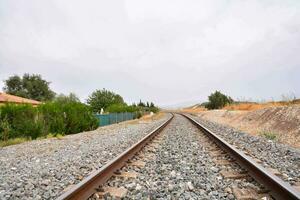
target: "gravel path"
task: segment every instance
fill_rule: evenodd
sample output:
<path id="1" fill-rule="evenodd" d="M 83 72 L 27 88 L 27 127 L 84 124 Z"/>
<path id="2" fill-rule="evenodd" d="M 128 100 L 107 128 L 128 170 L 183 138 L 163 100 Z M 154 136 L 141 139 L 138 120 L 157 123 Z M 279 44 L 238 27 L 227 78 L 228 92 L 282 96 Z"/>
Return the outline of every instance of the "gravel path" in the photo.
<path id="1" fill-rule="evenodd" d="M 100 128 L 94 131 L 86 132 L 74 135 L 70 135 L 60 139 L 48 139 L 38 140 L 8 147 L 0 148 L 0 199 L 53 199 L 63 192 L 65 188 L 71 185 L 76 184 L 93 171 L 99 168 L 108 161 L 120 153 L 143 137 L 147 133 L 167 119 L 171 115 L 165 115 L 164 117 L 151 123 L 135 124 L 129 125 L 125 123 Z"/>
<path id="2" fill-rule="evenodd" d="M 161 132 L 163 139 L 154 152 L 152 148 L 145 148 L 144 155 L 155 153 L 155 159 L 148 160 L 144 168 L 140 169 L 130 166 L 126 167 L 121 171 L 137 171 L 138 175 L 136 179 L 124 179 L 116 177 L 110 179 L 106 186 L 119 187 L 124 187 L 129 190 L 125 199 L 235 199 L 230 188 L 233 186 L 250 187 L 258 187 L 253 184 L 244 180 L 239 180 L 225 179 L 219 174 L 220 170 L 229 168 L 242 171 L 235 163 L 232 167 L 218 166 L 213 162 L 213 158 L 207 152 L 208 145 L 202 142 L 204 135 L 184 117 L 176 115 L 172 122 Z M 111 199 L 108 195 L 105 199 Z"/>
<path id="3" fill-rule="evenodd" d="M 250 135 L 242 132 L 230 127 L 212 122 L 206 120 L 199 117 L 194 116 L 194 120 L 195 119 L 214 132 L 219 135 L 228 142 L 237 146 L 242 150 L 247 151 L 254 157 L 260 159 L 265 167 L 271 167 L 278 170 L 283 174 L 283 179 L 293 184 L 296 182 L 300 182 L 300 150 L 290 147 L 286 145 L 277 143 L 273 141 L 260 137 Z"/>

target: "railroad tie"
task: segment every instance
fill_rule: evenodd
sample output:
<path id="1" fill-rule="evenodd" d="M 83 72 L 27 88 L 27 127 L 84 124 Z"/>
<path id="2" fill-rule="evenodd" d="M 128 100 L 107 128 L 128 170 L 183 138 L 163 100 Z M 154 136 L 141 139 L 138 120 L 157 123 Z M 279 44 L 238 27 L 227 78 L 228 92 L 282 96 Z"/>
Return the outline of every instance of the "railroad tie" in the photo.
<path id="1" fill-rule="evenodd" d="M 127 179 L 131 178 L 135 178 L 139 175 L 138 174 L 137 172 L 130 171 L 132 172 L 127 172 L 115 173 L 114 176 L 117 177 L 126 178 Z"/>
<path id="2" fill-rule="evenodd" d="M 252 158 L 253 160 L 259 164 L 262 164 L 263 163 L 260 159 L 254 158 Z"/>
<path id="3" fill-rule="evenodd" d="M 300 182 L 297 182 L 293 184 L 293 186 L 296 190 L 300 191 Z"/>
<path id="4" fill-rule="evenodd" d="M 213 161 L 213 162 L 218 165 L 232 165 L 233 163 L 233 161 L 229 160 L 222 159 L 218 160 L 219 159 Z"/>
<path id="5" fill-rule="evenodd" d="M 146 164 L 147 163 L 142 161 L 136 160 L 138 161 L 133 161 L 130 163 L 129 164 L 129 165 L 134 166 L 140 168 L 144 168 Z"/>
<path id="6" fill-rule="evenodd" d="M 247 178 L 249 175 L 246 173 L 242 173 L 235 171 L 233 171 L 221 170 L 220 173 L 224 178 L 234 179 L 238 179 Z"/>
<path id="7" fill-rule="evenodd" d="M 106 194 L 109 194 L 113 197 L 117 199 L 121 199 L 125 197 L 128 191 L 126 188 L 122 187 L 103 187 L 103 191 L 99 192 L 96 193 L 96 197 L 100 198 L 104 198 Z"/>
<path id="8" fill-rule="evenodd" d="M 217 150 L 215 151 L 210 151 L 209 153 L 211 157 L 218 157 L 226 154 L 227 153 L 221 150 Z"/>
<path id="9" fill-rule="evenodd" d="M 233 186 L 232 191 L 237 200 L 252 200 L 258 199 L 269 200 L 273 199 L 269 195 L 265 193 L 266 194 L 261 194 L 256 190 L 252 188 L 242 188 L 234 187 Z"/>
<path id="10" fill-rule="evenodd" d="M 156 157 L 157 156 L 153 153 L 141 153 L 138 155 L 138 159 L 139 158 L 144 161 L 154 160 Z"/>

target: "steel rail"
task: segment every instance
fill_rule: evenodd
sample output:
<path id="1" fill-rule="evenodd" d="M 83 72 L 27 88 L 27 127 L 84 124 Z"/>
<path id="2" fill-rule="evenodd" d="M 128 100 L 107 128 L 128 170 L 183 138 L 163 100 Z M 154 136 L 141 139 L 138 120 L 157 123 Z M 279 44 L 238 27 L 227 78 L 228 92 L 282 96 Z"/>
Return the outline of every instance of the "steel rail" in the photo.
<path id="1" fill-rule="evenodd" d="M 281 199 L 288 200 L 293 199 L 300 200 L 300 192 L 294 188 L 288 183 L 279 178 L 254 161 L 251 157 L 246 155 L 241 151 L 231 145 L 200 123 L 188 115 L 187 114 L 179 113 L 189 120 L 197 127 L 216 143 L 219 147 L 231 155 L 240 166 L 247 170 L 248 174 L 268 189 L 273 197 L 277 199 Z"/>
<path id="2" fill-rule="evenodd" d="M 68 200 L 70 199 L 75 200 L 79 200 L 86 199 L 96 192 L 96 188 L 104 184 L 108 179 L 112 177 L 115 172 L 125 166 L 128 161 L 138 152 L 146 145 L 159 133 L 163 130 L 163 128 L 167 126 L 173 118 L 175 116 L 173 115 L 166 121 L 159 125 L 156 129 L 152 131 L 139 141 L 118 156 L 112 160 L 95 172 L 90 175 L 82 181 L 56 199 L 61 200 Z"/>

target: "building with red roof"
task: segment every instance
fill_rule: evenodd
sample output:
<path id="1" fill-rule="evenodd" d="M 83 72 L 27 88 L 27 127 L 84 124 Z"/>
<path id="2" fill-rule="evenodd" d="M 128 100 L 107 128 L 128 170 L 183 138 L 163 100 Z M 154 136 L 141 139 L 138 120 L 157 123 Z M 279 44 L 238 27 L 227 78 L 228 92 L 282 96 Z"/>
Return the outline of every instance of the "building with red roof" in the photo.
<path id="1" fill-rule="evenodd" d="M 34 106 L 41 104 L 41 102 L 34 100 L 29 99 L 17 96 L 8 94 L 1 92 L 0 93 L 0 104 L 10 103 L 23 104 L 32 104 Z"/>

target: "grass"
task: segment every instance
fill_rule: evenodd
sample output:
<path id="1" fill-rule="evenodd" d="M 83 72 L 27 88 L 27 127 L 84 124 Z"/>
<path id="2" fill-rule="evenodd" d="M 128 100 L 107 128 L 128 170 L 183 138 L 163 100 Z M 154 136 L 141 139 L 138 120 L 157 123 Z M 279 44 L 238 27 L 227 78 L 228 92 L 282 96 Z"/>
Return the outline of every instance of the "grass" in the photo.
<path id="1" fill-rule="evenodd" d="M 56 134 L 49 133 L 46 137 L 41 137 L 37 139 L 48 139 L 53 138 L 62 139 L 64 136 L 64 134 L 58 134 L 60 133 Z"/>
<path id="2" fill-rule="evenodd" d="M 145 121 L 149 121 L 159 119 L 163 117 L 164 115 L 164 113 L 160 112 L 156 113 L 155 113 L 151 116 L 150 114 L 142 116 L 140 119 L 141 120 Z"/>
<path id="3" fill-rule="evenodd" d="M 300 104 L 300 101 L 298 100 L 294 100 L 292 101 L 284 101 L 276 102 L 258 103 L 239 103 L 233 104 L 226 106 L 223 108 L 221 109 L 228 110 L 235 110 L 250 111 L 257 110 L 270 107 L 287 106 L 293 105 Z"/>
<path id="4" fill-rule="evenodd" d="M 257 110 L 265 108 L 270 107 L 282 106 L 283 104 L 275 102 L 271 102 L 267 103 L 246 103 L 232 104 L 224 107 L 223 109 L 226 110 L 235 110 L 250 111 Z"/>
<path id="5" fill-rule="evenodd" d="M 25 138 L 15 138 L 13 139 L 9 139 L 5 141 L 0 141 L 0 147 L 3 147 L 22 143 L 32 140 L 31 139 Z"/>
<path id="6" fill-rule="evenodd" d="M 64 135 L 62 134 L 56 134 L 55 137 L 60 140 L 63 139 Z"/>
<path id="7" fill-rule="evenodd" d="M 259 135 L 266 138 L 266 139 L 271 140 L 277 140 L 278 139 L 278 135 L 275 133 L 271 131 L 261 131 Z"/>
<path id="8" fill-rule="evenodd" d="M 208 110 L 204 107 L 202 106 L 200 106 L 196 108 L 185 108 L 180 111 L 191 113 L 197 113 Z"/>
<path id="9" fill-rule="evenodd" d="M 9 145 L 14 145 L 26 142 L 33 140 L 29 138 L 12 138 L 14 139 L 10 139 L 3 141 L 3 140 L 1 141 L 0 139 L 0 147 L 11 146 Z M 45 137 L 41 137 L 37 138 L 37 140 L 46 139 L 48 139 L 55 138 L 59 140 L 63 139 L 64 135 L 65 134 L 50 134 L 52 133 L 49 134 Z"/>
<path id="10" fill-rule="evenodd" d="M 240 111 L 252 111 L 270 107 L 287 106 L 296 105 L 300 105 L 300 99 L 293 99 L 291 100 L 284 100 L 275 102 L 275 101 L 263 103 L 253 102 L 237 102 L 226 106 L 222 108 L 222 110 L 235 111 L 235 110 Z M 181 111 L 191 113 L 199 113 L 207 110 L 206 108 L 198 104 L 193 106 L 182 109 L 181 110 Z"/>

